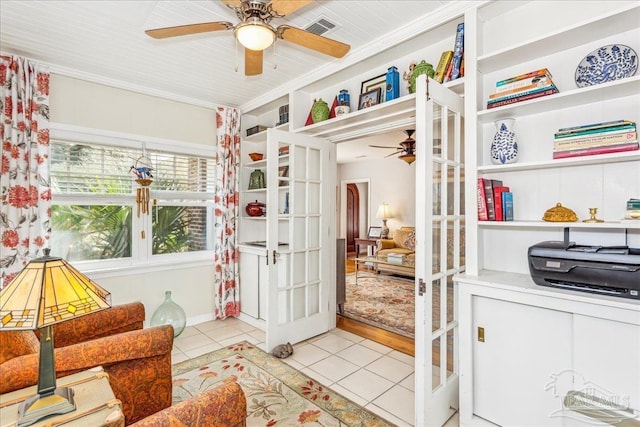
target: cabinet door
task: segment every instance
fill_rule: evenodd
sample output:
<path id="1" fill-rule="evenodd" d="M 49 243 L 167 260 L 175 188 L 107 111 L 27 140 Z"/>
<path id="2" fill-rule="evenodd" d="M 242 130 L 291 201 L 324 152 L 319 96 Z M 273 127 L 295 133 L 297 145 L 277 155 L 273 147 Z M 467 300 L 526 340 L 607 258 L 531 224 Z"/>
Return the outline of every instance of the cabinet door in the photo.
<path id="1" fill-rule="evenodd" d="M 580 315 L 574 315 L 573 324 L 573 344 L 574 348 L 573 359 L 574 381 L 573 390 L 585 392 L 588 396 L 600 398 L 614 405 L 619 404 L 622 409 L 630 408 L 640 411 L 640 325 L 636 325 Z"/>
<path id="2" fill-rule="evenodd" d="M 571 387 L 572 341 L 572 314 L 482 297 L 475 297 L 473 301 L 473 379 L 474 413 L 494 423 L 505 426 L 545 426 L 562 425 L 563 417 L 555 416 L 561 409 L 561 398 L 557 392 Z M 478 339 L 479 327 L 484 329 L 484 343 Z"/>
<path id="3" fill-rule="evenodd" d="M 258 270 L 259 255 L 242 252 L 240 253 L 239 272 L 240 294 L 240 311 L 254 318 L 259 318 L 259 312 L 258 308 L 259 302 L 259 268 Z"/>

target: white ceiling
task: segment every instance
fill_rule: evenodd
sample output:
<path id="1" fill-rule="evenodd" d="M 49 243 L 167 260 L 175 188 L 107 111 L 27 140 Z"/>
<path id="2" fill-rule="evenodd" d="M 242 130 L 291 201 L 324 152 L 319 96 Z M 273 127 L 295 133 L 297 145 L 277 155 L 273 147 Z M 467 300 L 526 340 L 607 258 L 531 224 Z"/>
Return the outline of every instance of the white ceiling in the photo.
<path id="1" fill-rule="evenodd" d="M 348 65 L 350 55 L 384 39 L 385 35 L 443 7 L 451 1 L 397 0 L 318 0 L 283 18 L 274 18 L 272 26 L 285 24 L 304 29 L 321 17 L 336 24 L 337 28 L 324 35 L 351 45 L 351 50 L 343 59 L 336 59 L 281 40 L 265 52 L 264 72 L 261 76 L 244 77 L 244 58 L 241 46 L 237 46 L 231 30 L 158 40 L 143 34 L 146 29 L 213 21 L 238 22 L 235 12 L 217 0 L 87 0 L 69 1 L 47 0 L 1 0 L 0 5 L 0 50 L 4 53 L 18 54 L 49 65 L 53 72 L 112 84 L 199 105 L 212 106 L 217 104 L 240 107 L 295 81 L 304 81 L 304 74 L 331 63 Z M 378 158 L 392 151 L 378 149 L 375 153 Z M 397 140 L 388 145 L 393 145 L 405 138 L 399 131 Z"/>

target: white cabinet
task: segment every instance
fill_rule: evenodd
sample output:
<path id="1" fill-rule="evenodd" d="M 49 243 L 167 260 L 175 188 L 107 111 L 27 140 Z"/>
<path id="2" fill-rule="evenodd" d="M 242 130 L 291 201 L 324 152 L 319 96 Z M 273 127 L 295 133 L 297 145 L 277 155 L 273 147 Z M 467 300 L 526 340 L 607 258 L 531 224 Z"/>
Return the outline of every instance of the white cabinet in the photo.
<path id="1" fill-rule="evenodd" d="M 551 380 L 551 376 L 562 372 L 571 366 L 571 315 L 567 313 L 485 297 L 474 297 L 472 303 L 473 329 L 475 333 L 473 344 L 473 380 L 474 414 L 502 426 L 535 426 L 562 425 L 562 419 L 550 419 L 549 415 L 557 409 L 557 398 L 545 388 Z"/>
<path id="2" fill-rule="evenodd" d="M 464 275 L 457 278 L 460 324 L 460 426 L 485 425 L 486 421 L 503 426 L 520 425 L 543 426 L 566 425 L 586 426 L 605 425 L 608 416 L 634 418 L 640 415 L 640 301 L 594 295 L 536 286 L 528 275 L 487 271 L 483 276 Z M 613 411 L 610 405 L 619 405 Z"/>

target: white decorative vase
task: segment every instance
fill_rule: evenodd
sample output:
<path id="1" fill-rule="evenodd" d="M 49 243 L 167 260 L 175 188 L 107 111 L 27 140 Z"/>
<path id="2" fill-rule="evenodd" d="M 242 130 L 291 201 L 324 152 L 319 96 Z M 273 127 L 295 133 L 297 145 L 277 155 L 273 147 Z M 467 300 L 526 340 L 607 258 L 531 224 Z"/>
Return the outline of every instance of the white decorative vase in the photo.
<path id="1" fill-rule="evenodd" d="M 497 131 L 493 139 L 491 146 L 491 161 L 495 164 L 504 164 L 515 163 L 518 159 L 519 154 L 516 136 L 513 130 L 515 119 L 511 118 L 496 120 L 495 124 Z"/>

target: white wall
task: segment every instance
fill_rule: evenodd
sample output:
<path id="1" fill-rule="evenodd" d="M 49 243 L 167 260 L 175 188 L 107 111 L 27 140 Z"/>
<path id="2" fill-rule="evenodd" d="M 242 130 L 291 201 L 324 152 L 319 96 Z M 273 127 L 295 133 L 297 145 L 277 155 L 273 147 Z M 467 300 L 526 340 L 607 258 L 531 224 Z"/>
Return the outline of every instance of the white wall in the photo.
<path id="1" fill-rule="evenodd" d="M 215 144 L 216 131 L 214 110 L 159 98 L 54 74 L 51 78 L 50 99 L 51 122 L 168 139 L 208 145 Z M 148 272 L 119 276 L 100 274 L 87 274 L 111 293 L 113 303 L 118 304 L 135 301 L 142 301 L 146 309 L 146 321 L 150 320 L 154 310 L 163 302 L 165 290 L 171 290 L 174 301 L 184 308 L 190 325 L 213 318 L 213 265 L 193 267 L 173 267 L 164 271 Z"/>
<path id="2" fill-rule="evenodd" d="M 384 202 L 388 203 L 392 210 L 394 217 L 386 222 L 391 232 L 405 225 L 415 225 L 415 164 L 410 165 L 396 158 L 388 158 L 375 160 L 338 164 L 338 182 L 359 179 L 370 178 L 370 209 L 368 223 L 372 226 L 381 226 L 383 222 L 375 217 L 379 205 Z M 337 223 L 344 214 L 339 211 Z M 339 235 L 344 238 L 344 231 L 339 229 Z"/>

